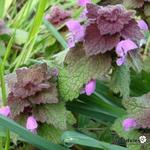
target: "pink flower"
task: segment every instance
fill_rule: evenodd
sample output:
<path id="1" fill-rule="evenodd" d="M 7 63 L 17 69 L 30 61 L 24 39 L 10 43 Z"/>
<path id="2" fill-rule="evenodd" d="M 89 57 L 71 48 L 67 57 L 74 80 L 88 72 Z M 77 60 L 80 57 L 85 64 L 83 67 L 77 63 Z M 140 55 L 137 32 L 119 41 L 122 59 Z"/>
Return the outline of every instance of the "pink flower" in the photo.
<path id="1" fill-rule="evenodd" d="M 71 21 L 67 21 L 66 24 L 66 25 L 71 33 L 71 34 L 68 41 L 68 47 L 71 48 L 75 46 L 75 42 L 76 43 L 83 40 L 84 34 L 84 28 L 79 22 L 74 20 L 69 20 Z"/>
<path id="2" fill-rule="evenodd" d="M 132 50 L 139 48 L 138 47 L 134 42 L 129 39 L 125 40 L 123 40 L 118 43 L 116 47 L 116 52 L 119 58 L 118 58 L 116 62 L 119 67 L 121 65 L 124 64 L 127 53 Z"/>
<path id="3" fill-rule="evenodd" d="M 78 4 L 81 6 L 85 7 L 87 3 L 91 3 L 91 0 L 78 0 Z"/>
<path id="4" fill-rule="evenodd" d="M 2 115 L 6 117 L 8 117 L 10 114 L 10 107 L 8 106 L 3 106 L 5 107 L 1 107 L 0 110 L 0 115 Z"/>
<path id="5" fill-rule="evenodd" d="M 91 80 L 86 84 L 85 89 L 85 91 L 86 95 L 90 96 L 91 95 L 95 92 L 96 86 L 96 80 Z"/>
<path id="6" fill-rule="evenodd" d="M 123 126 L 125 131 L 129 131 L 132 127 L 133 128 L 137 127 L 137 123 L 135 119 L 133 118 L 129 118 L 125 119 L 122 123 Z"/>
<path id="7" fill-rule="evenodd" d="M 36 119 L 32 116 L 31 116 L 27 118 L 26 127 L 27 129 L 33 133 L 36 133 L 36 130 L 38 126 Z"/>
<path id="8" fill-rule="evenodd" d="M 147 23 L 143 20 L 139 20 L 138 22 L 138 26 L 139 26 L 141 30 L 146 31 L 148 31 L 148 27 Z"/>

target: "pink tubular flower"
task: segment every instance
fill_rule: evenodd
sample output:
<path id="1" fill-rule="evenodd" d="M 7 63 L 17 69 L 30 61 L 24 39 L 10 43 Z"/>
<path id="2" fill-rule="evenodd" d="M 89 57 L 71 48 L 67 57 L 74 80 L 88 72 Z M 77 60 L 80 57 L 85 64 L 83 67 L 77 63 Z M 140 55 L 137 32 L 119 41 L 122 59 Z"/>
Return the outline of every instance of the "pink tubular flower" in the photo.
<path id="1" fill-rule="evenodd" d="M 128 131 L 133 128 L 137 127 L 137 123 L 135 119 L 133 118 L 128 118 L 126 119 L 122 122 L 122 126 L 123 125 L 125 131 Z"/>
<path id="2" fill-rule="evenodd" d="M 83 40 L 84 34 L 84 28 L 79 22 L 74 20 L 69 20 L 71 21 L 67 21 L 66 24 L 66 25 L 71 33 L 71 34 L 68 41 L 68 47 L 70 48 L 74 47 L 76 42 L 81 41 Z"/>
<path id="3" fill-rule="evenodd" d="M 33 133 L 36 133 L 36 130 L 38 126 L 36 119 L 32 116 L 31 116 L 27 118 L 26 127 L 27 129 Z"/>
<path id="4" fill-rule="evenodd" d="M 2 115 L 6 117 L 8 117 L 10 114 L 10 107 L 8 106 L 3 106 L 5 107 L 1 107 L 0 110 L 0 115 Z"/>
<path id="5" fill-rule="evenodd" d="M 138 26 L 139 26 L 141 30 L 146 31 L 148 31 L 148 27 L 147 23 L 143 20 L 139 20 L 138 22 Z"/>
<path id="6" fill-rule="evenodd" d="M 91 3 L 91 0 L 78 0 L 78 4 L 83 7 L 85 7 L 87 3 Z"/>
<path id="7" fill-rule="evenodd" d="M 91 80 L 86 84 L 85 89 L 85 91 L 86 95 L 90 96 L 91 95 L 95 92 L 96 86 L 96 80 Z"/>
<path id="8" fill-rule="evenodd" d="M 116 47 L 116 52 L 119 58 L 118 58 L 116 62 L 119 67 L 121 65 L 124 64 L 127 53 L 132 50 L 139 48 L 138 47 L 134 42 L 129 39 L 125 40 L 123 40 L 118 43 Z"/>

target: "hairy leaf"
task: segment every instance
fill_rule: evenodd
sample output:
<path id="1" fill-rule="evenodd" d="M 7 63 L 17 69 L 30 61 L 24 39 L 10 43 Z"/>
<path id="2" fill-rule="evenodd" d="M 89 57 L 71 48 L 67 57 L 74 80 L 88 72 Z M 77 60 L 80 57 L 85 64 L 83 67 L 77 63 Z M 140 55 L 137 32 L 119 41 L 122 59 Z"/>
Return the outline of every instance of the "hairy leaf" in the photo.
<path id="1" fill-rule="evenodd" d="M 129 52 L 128 61 L 129 65 L 137 72 L 140 73 L 142 71 L 143 67 L 142 58 L 140 54 L 134 51 L 130 51 L 132 52 Z"/>
<path id="2" fill-rule="evenodd" d="M 148 4 L 146 4 L 144 8 L 144 13 L 147 17 L 150 16 L 150 10 L 149 12 L 150 8 L 150 3 Z"/>
<path id="3" fill-rule="evenodd" d="M 123 0 L 124 5 L 128 8 L 139 8 L 143 6 L 144 4 L 144 0 Z"/>
<path id="4" fill-rule="evenodd" d="M 147 94 L 146 94 L 140 97 L 134 97 L 124 100 L 123 103 L 127 110 L 128 114 L 132 117 L 134 117 L 137 121 L 139 127 L 144 128 L 150 128 L 150 93 L 149 93 Z"/>
<path id="5" fill-rule="evenodd" d="M 46 138 L 46 139 L 51 141 L 55 143 L 61 143 L 61 136 L 63 133 L 63 131 L 57 128 L 56 128 L 52 125 L 47 124 L 43 124 L 43 126 L 42 124 L 38 130 L 38 134 L 43 137 Z"/>
<path id="6" fill-rule="evenodd" d="M 105 74 L 109 69 L 111 65 L 111 60 L 110 56 L 106 54 L 104 55 L 100 55 L 88 57 L 85 54 L 83 47 L 82 48 L 79 44 L 78 46 L 70 51 L 66 57 L 65 64 L 66 62 L 66 66 L 62 69 L 60 70 L 58 80 L 59 84 L 59 88 L 60 96 L 65 100 L 73 100 L 73 99 L 78 97 L 80 93 L 80 91 L 84 84 L 88 82 L 89 80 L 98 78 L 99 77 Z"/>
<path id="7" fill-rule="evenodd" d="M 46 104 L 58 103 L 58 98 L 57 97 L 58 95 L 57 90 L 55 85 L 51 84 L 51 87 L 48 89 L 41 92 L 36 93 L 34 96 L 29 97 L 29 101 L 34 104 L 42 104 L 40 103 L 45 104 L 48 103 Z"/>
<path id="8" fill-rule="evenodd" d="M 136 72 L 131 71 L 131 86 L 130 84 L 131 95 L 135 97 L 140 96 L 149 92 L 150 90 L 150 73 L 148 72 L 142 71 L 142 72 L 137 74 Z"/>
<path id="9" fill-rule="evenodd" d="M 22 99 L 16 98 L 15 100 L 13 96 L 12 98 L 10 94 L 9 96 L 8 105 L 10 106 L 11 112 L 11 117 L 13 118 L 20 114 L 22 112 L 23 112 L 25 107 L 30 106 L 30 104 L 28 100 L 26 99 Z"/>
<path id="10" fill-rule="evenodd" d="M 37 106 L 34 108 L 33 109 L 33 114 L 37 121 L 41 121 L 39 122 L 50 124 L 57 128 L 62 129 L 66 129 L 67 123 L 66 124 L 67 113 L 66 109 L 64 105 L 64 103 L 61 103 L 57 104 L 53 104 L 41 105 Z"/>
<path id="11" fill-rule="evenodd" d="M 120 93 L 121 96 L 123 96 L 123 98 L 127 98 L 129 96 L 130 92 L 130 74 L 129 67 L 127 65 L 123 65 L 121 66 L 116 68 L 113 73 L 112 76 L 111 82 L 110 85 L 111 89 L 116 93 Z"/>

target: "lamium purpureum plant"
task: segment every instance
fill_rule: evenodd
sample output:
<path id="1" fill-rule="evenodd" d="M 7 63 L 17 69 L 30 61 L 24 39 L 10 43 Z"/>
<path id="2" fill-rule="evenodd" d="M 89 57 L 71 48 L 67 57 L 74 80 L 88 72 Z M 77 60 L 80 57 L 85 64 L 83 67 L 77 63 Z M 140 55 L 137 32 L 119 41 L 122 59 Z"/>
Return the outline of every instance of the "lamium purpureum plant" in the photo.
<path id="1" fill-rule="evenodd" d="M 55 68 L 50 70 L 46 64 L 38 64 L 40 65 L 35 65 L 28 68 L 25 67 L 17 69 L 15 73 L 8 75 L 7 79 L 8 81 L 9 94 L 8 95 L 8 106 L 0 109 L 0 114 L 7 116 L 12 119 L 19 123 L 25 127 L 30 131 L 34 133 L 41 133 L 40 129 L 44 126 L 43 125 L 47 126 L 48 125 L 51 127 L 50 130 L 54 130 L 56 128 L 61 131 L 67 129 L 67 122 L 66 118 L 69 113 L 70 112 L 66 110 L 65 105 L 62 101 L 59 100 L 59 97 L 57 87 L 57 80 L 58 70 Z M 41 134 L 45 137 L 46 135 Z"/>
<path id="2" fill-rule="evenodd" d="M 0 77 L 3 97 L 7 99 L 7 103 L 0 107 L 0 124 L 4 124 L 13 132 L 19 129 L 19 137 L 41 149 L 50 149 L 49 145 L 50 141 L 61 144 L 72 145 L 74 142 L 73 149 L 81 149 L 80 147 L 74 144 L 81 144 L 102 149 L 137 150 L 144 149 L 149 150 L 149 144 L 143 144 L 137 143 L 140 136 L 144 136 L 149 137 L 150 119 L 150 113 L 149 62 L 149 44 L 150 42 L 148 21 L 150 0 L 103 0 L 99 1 L 85 0 L 69 1 L 63 0 L 55 2 L 48 2 L 47 5 L 45 0 L 40 0 L 39 10 L 31 9 L 25 10 L 29 6 L 34 7 L 38 4 L 29 0 L 22 9 L 19 7 L 15 7 L 18 15 L 12 21 L 15 11 L 10 16 L 9 12 L 4 20 L 8 20 L 9 31 L 4 22 L 0 21 L 0 59 L 3 63 L 0 72 Z M 8 49 L 10 52 L 10 59 L 1 53 L 1 49 L 6 49 L 6 55 L 8 55 Z M 27 149 L 31 149 L 23 142 L 19 140 L 19 146 L 22 145 Z M 38 134 L 49 141 L 45 141 L 39 142 L 39 138 Z M 4 84 L 2 78 L 6 78 L 6 94 Z M 73 131 L 81 132 L 91 137 L 89 137 L 79 134 Z M 36 14 L 33 26 L 31 17 Z M 17 124 L 14 123 L 16 122 L 26 128 L 29 132 Z M 92 137 L 97 138 L 92 145 Z M 28 36 L 22 40 L 22 34 Z M 34 136 L 36 140 L 28 140 Z M 2 37 L 1 34 L 10 34 Z M 10 43 L 6 40 L 11 38 Z M 62 38 L 66 36 L 66 41 Z M 19 66 L 29 66 L 19 68 Z M 10 126 L 14 126 L 14 131 Z M 121 137 L 121 147 L 119 142 Z M 7 126 L 6 122 L 11 124 Z M 74 130 L 70 132 L 65 130 Z M 114 140 L 114 134 L 117 141 Z M 44 147 L 40 148 L 43 143 Z M 17 12 L 20 8 L 21 12 Z M 5 136 L 9 136 L 8 132 Z M 9 141 L 9 137 L 5 138 Z M 14 28 L 16 29 L 13 35 Z M 129 10 L 131 8 L 136 10 Z"/>
<path id="3" fill-rule="evenodd" d="M 123 5 L 99 6 L 88 1 L 87 2 L 86 7 L 84 11 L 86 19 L 84 18 L 82 23 L 76 20 L 69 20 L 66 24 L 70 32 L 68 39 L 68 46 L 71 50 L 67 55 L 65 61 L 66 67 L 66 71 L 71 72 L 70 75 L 65 73 L 62 70 L 59 77 L 60 85 L 59 83 L 60 89 L 60 93 L 62 97 L 68 97 L 65 99 L 72 99 L 77 97 L 82 90 L 85 84 L 92 80 L 99 78 L 108 73 L 112 62 L 116 61 L 117 65 L 120 66 L 127 63 L 126 59 L 131 50 L 134 53 L 138 53 L 139 41 L 144 38 L 143 32 L 139 26 L 137 21 L 135 18 L 135 12 L 130 10 L 126 10 Z M 64 88 L 66 84 L 67 85 L 73 84 L 76 82 L 77 89 L 69 87 L 68 90 Z M 85 68 L 81 71 L 85 74 L 81 75 L 80 73 L 80 69 L 85 62 L 88 68 L 84 67 Z M 77 82 L 78 82 L 76 78 L 82 75 L 83 81 L 80 77 L 80 82 L 78 85 Z M 66 76 L 72 78 L 72 80 L 65 81 Z M 71 92 L 74 96 L 70 97 L 66 94 Z M 101 66 L 103 69 L 105 65 L 105 70 L 100 70 Z M 80 67 L 75 70 L 72 69 L 78 67 L 76 66 Z M 100 63 L 103 59 L 107 59 Z M 95 67 L 94 63 L 97 64 Z M 106 65 L 105 61 L 108 63 Z M 90 73 L 86 72 L 90 71 Z"/>

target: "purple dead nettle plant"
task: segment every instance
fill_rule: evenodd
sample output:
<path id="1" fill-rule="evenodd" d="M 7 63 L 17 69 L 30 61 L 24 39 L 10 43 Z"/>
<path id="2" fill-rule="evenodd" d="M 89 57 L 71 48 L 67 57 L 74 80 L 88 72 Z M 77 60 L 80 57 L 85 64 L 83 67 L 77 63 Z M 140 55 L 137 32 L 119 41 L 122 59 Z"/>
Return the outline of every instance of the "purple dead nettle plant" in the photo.
<path id="1" fill-rule="evenodd" d="M 71 13 L 68 11 L 64 10 L 58 6 L 53 6 L 52 8 L 51 6 L 50 12 L 46 14 L 45 19 L 47 20 L 54 25 L 57 25 L 55 26 L 63 24 L 65 21 L 71 17 Z"/>
<path id="2" fill-rule="evenodd" d="M 96 55 L 101 53 L 102 54 L 106 53 L 106 52 L 114 50 L 114 49 L 121 40 L 125 40 L 129 39 L 134 42 L 136 42 L 142 38 L 143 38 L 143 34 L 142 34 L 138 25 L 138 24 L 134 18 L 134 13 L 135 12 L 126 10 L 122 5 L 108 6 L 105 7 L 99 6 L 92 4 L 87 4 L 87 11 L 88 11 L 87 15 L 89 22 L 85 29 L 84 44 L 86 55 L 89 56 Z"/>
<path id="3" fill-rule="evenodd" d="M 78 21 L 72 20 L 68 21 L 66 24 L 70 32 L 70 37 L 68 41 L 68 47 L 71 48 L 76 46 L 76 43 L 81 42 L 83 43 L 84 48 L 86 56 L 88 57 L 96 55 L 108 53 L 109 52 L 110 54 L 116 52 L 116 53 L 118 57 L 116 62 L 119 66 L 125 63 L 126 57 L 127 56 L 129 51 L 133 50 L 138 49 L 138 42 L 142 39 L 144 38 L 143 34 L 141 30 L 141 26 L 139 24 L 135 19 L 135 12 L 130 10 L 126 10 L 123 6 L 124 5 L 109 5 L 104 7 L 102 6 L 98 6 L 98 5 L 87 2 L 86 5 L 86 18 L 87 18 L 86 22 L 82 24 Z"/>
<path id="4" fill-rule="evenodd" d="M 9 93 L 8 98 L 8 107 L 0 109 L 0 114 L 4 114 L 6 116 L 8 113 L 8 109 L 10 106 L 10 108 L 11 112 L 10 117 L 11 118 L 18 122 L 24 117 L 24 121 L 23 125 L 30 131 L 34 133 L 36 133 L 37 128 L 39 122 L 43 123 L 47 122 L 45 113 L 42 117 L 44 118 L 41 118 L 40 114 L 41 114 L 39 109 L 38 111 L 38 105 L 42 106 L 59 103 L 58 96 L 58 94 L 56 86 L 56 81 L 58 73 L 58 69 L 49 69 L 47 65 L 45 64 L 38 64 L 40 65 L 35 65 L 29 68 L 21 68 L 16 70 L 16 76 L 12 78 L 10 77 L 8 80 Z M 42 108 L 41 111 L 43 112 Z"/>

